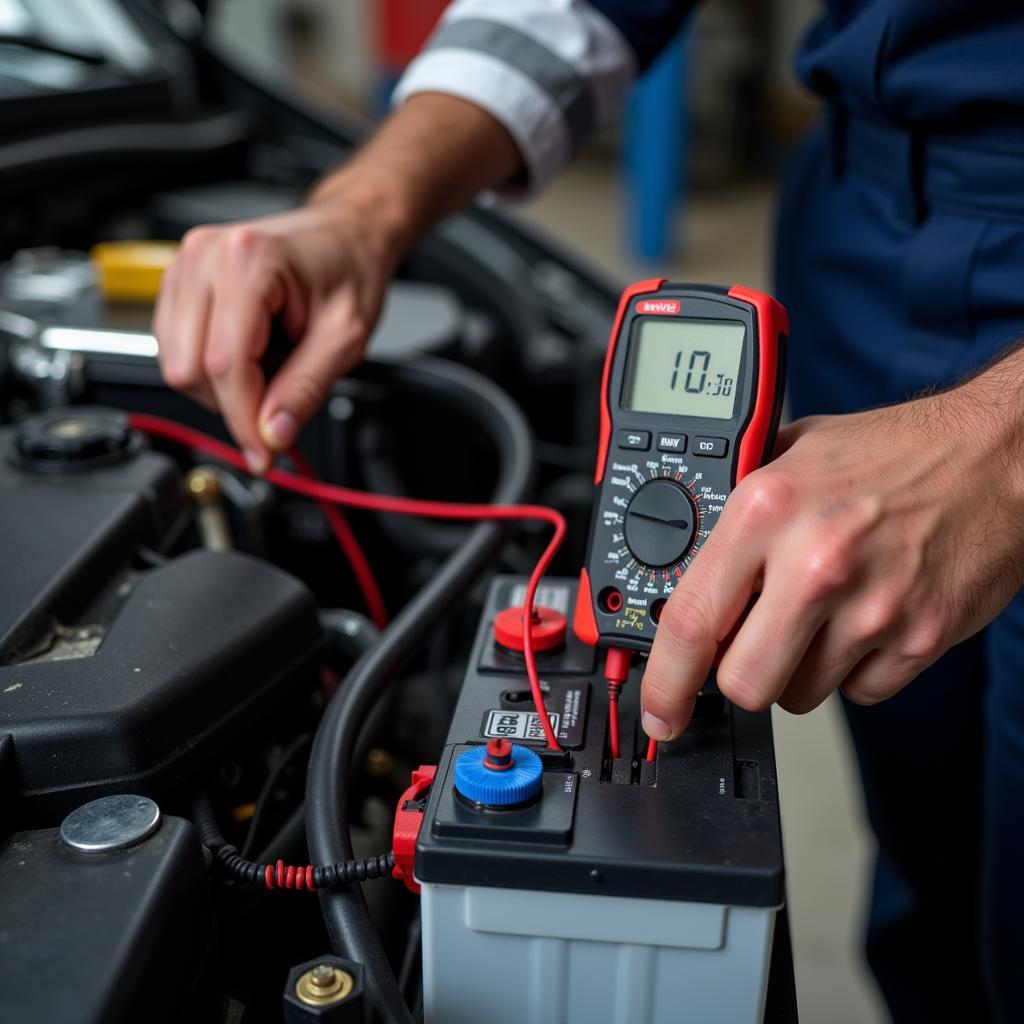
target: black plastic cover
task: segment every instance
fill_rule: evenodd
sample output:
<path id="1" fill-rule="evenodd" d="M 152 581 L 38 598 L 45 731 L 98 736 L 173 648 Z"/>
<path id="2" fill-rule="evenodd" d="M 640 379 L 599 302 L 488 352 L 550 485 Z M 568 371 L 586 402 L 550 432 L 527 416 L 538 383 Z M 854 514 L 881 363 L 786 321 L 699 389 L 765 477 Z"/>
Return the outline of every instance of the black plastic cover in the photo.
<path id="1" fill-rule="evenodd" d="M 0 667 L 0 733 L 10 733 L 22 797 L 60 811 L 104 793 L 129 790 L 156 796 L 204 760 L 274 698 L 283 696 L 318 655 L 322 640 L 315 606 L 305 586 L 280 570 L 241 553 L 200 551 L 189 553 L 141 576 L 96 652 L 92 656 Z"/>
<path id="2" fill-rule="evenodd" d="M 522 672 L 499 674 L 489 667 L 495 614 L 509 605 L 523 578 L 497 577 L 491 586 L 466 677 L 431 792 L 416 852 L 415 877 L 425 882 L 609 894 L 753 906 L 778 906 L 784 903 L 783 856 L 770 713 L 748 713 L 724 700 L 711 681 L 699 698 L 693 722 L 678 741 L 660 746 L 656 763 L 645 762 L 646 738 L 639 726 L 640 665 L 636 664 L 619 700 L 623 757 L 610 760 L 607 736 L 607 688 L 599 670 L 578 673 L 578 684 L 591 687 L 582 745 L 561 755 L 545 754 L 543 743 L 531 739 L 531 722 L 525 718 L 508 738 L 534 747 L 545 762 L 545 802 L 553 789 L 561 796 L 547 813 L 536 807 L 518 814 L 455 807 L 452 795 L 452 761 L 466 743 L 481 743 L 489 709 L 503 708 L 503 694 L 524 688 Z M 538 674 L 566 683 L 565 666 L 581 664 L 580 641 L 570 633 L 562 650 L 538 655 Z M 555 578 L 544 581 L 547 589 L 564 588 L 564 607 L 574 607 L 576 581 Z M 568 806 L 572 820 L 553 822 Z M 530 716 L 533 706 L 523 705 L 519 715 Z M 573 806 L 566 803 L 565 793 L 575 794 Z M 564 711 L 553 703 L 548 712 Z"/>
<path id="3" fill-rule="evenodd" d="M 218 995 L 210 990 L 202 973 L 212 942 L 212 923 L 206 884 L 206 865 L 200 839 L 190 822 L 167 816 L 155 834 L 137 846 L 113 853 L 83 854 L 64 848 L 55 829 L 15 833 L 0 848 L 0 1019 L 11 1024 L 120 1024 L 129 1022 L 220 1021 Z"/>
<path id="4" fill-rule="evenodd" d="M 323 640 L 314 599 L 302 582 L 271 565 L 240 553 L 196 550 L 148 568 L 133 557 L 141 546 L 158 547 L 183 511 L 181 479 L 171 461 L 146 450 L 121 463 L 67 476 L 25 472 L 9 460 L 12 428 L 0 429 L 0 747 L 4 750 L 4 773 L 13 777 L 23 821 L 46 825 L 88 798 L 125 790 L 158 797 L 215 757 L 226 742 L 300 686 L 313 682 Z"/>
<path id="5" fill-rule="evenodd" d="M 0 666 L 16 663 L 40 654 L 53 645 L 55 624 L 72 622 L 118 572 L 122 571 L 139 545 L 156 548 L 184 509 L 182 483 L 174 463 L 168 457 L 145 450 L 126 461 L 70 475 L 36 473 L 24 468 L 15 442 L 26 433 L 27 426 L 0 428 L 0 613 Z"/>

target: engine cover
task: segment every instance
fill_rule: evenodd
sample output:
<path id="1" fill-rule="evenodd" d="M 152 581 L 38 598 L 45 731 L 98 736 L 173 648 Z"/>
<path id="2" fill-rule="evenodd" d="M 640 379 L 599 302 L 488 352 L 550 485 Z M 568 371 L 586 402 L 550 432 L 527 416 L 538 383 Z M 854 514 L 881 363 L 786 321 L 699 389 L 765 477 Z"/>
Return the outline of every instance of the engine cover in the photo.
<path id="1" fill-rule="evenodd" d="M 20 832 L 0 841 L 0 946 L 0 1016 L 4 1021 L 40 1024 L 117 1024 L 188 1021 L 199 1024 L 224 1020 L 219 997 L 203 973 L 214 938 L 203 849 L 193 826 L 181 818 L 167 817 L 153 836 L 126 849 L 84 855 L 61 844 L 57 828 Z"/>
<path id="2" fill-rule="evenodd" d="M 245 724 L 314 676 L 322 639 L 316 607 L 307 587 L 281 570 L 241 553 L 193 550 L 148 569 L 136 556 L 139 548 L 157 548 L 185 509 L 180 478 L 172 461 L 133 442 L 119 456 L 87 464 L 41 456 L 46 463 L 59 462 L 59 471 L 45 471 L 25 460 L 24 427 L 0 429 L 0 557 L 5 581 L 0 590 L 0 766 L 10 767 L 25 819 L 45 824 L 90 798 L 112 792 L 165 793 L 214 755 Z M 65 410 L 68 421 L 100 413 L 96 410 Z"/>

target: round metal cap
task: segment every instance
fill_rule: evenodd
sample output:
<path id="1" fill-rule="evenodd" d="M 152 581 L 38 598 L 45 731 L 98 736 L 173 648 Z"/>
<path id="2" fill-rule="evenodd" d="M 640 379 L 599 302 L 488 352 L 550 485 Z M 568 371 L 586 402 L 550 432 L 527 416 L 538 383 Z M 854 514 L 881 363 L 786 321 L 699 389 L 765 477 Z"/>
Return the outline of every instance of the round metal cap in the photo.
<path id="1" fill-rule="evenodd" d="M 161 821 L 161 812 L 153 800 L 139 795 L 119 794 L 94 800 L 76 809 L 65 818 L 60 828 L 60 836 L 64 846 L 81 852 L 96 853 L 116 851 L 139 843 L 157 830 Z"/>

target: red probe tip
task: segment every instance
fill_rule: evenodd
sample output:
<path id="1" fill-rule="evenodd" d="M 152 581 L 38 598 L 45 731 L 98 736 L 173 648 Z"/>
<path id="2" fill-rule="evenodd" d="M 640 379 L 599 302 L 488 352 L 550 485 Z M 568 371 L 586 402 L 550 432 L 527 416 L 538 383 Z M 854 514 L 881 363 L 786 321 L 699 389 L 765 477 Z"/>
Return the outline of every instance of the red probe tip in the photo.
<path id="1" fill-rule="evenodd" d="M 610 683 L 624 684 L 628 679 L 629 673 L 635 653 L 634 651 L 624 648 L 611 647 L 607 650 L 605 666 L 605 678 Z"/>

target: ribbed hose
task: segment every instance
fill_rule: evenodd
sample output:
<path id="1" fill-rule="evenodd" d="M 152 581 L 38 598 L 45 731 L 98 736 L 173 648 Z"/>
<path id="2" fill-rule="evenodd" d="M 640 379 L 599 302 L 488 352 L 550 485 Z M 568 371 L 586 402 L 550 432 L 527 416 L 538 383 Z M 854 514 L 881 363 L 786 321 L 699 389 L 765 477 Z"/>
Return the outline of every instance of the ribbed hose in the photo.
<path id="1" fill-rule="evenodd" d="M 347 816 L 347 801 L 353 785 L 352 759 L 361 726 L 372 705 L 384 696 L 402 666 L 493 558 L 503 536 L 499 524 L 487 523 L 474 528 L 459 549 L 449 556 L 426 586 L 416 594 L 383 633 L 378 644 L 359 659 L 328 704 L 314 740 L 306 788 L 307 836 L 311 860 L 324 862 L 345 862 L 353 856 Z M 494 443 L 499 459 L 498 479 L 492 500 L 496 503 L 518 503 L 527 498 L 535 463 L 532 433 L 521 411 L 503 391 L 479 374 L 441 360 L 423 359 L 414 364 L 366 364 L 358 376 L 380 383 L 425 392 L 460 409 L 483 428 Z M 392 1024 L 412 1024 L 413 1018 L 405 1003 L 357 884 L 319 896 L 334 951 L 363 964 L 376 1019 Z"/>

